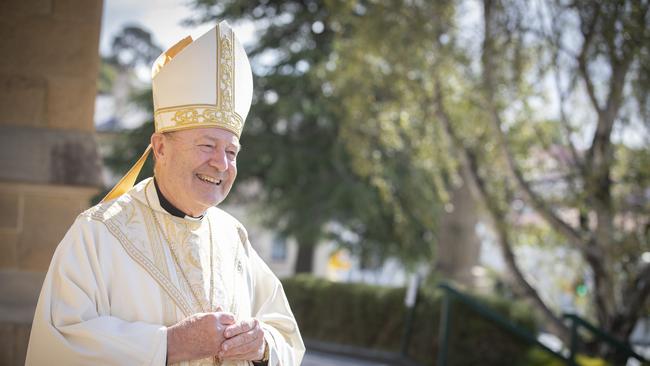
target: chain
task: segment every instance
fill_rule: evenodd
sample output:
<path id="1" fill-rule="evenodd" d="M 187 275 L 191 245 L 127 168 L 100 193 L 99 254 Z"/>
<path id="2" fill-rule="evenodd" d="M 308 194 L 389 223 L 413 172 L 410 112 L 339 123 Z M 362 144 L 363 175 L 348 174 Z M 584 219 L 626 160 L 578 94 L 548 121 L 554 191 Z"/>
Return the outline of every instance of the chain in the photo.
<path id="1" fill-rule="evenodd" d="M 213 255 L 214 251 L 213 246 L 212 229 L 211 222 L 207 216 L 206 217 L 209 228 L 210 250 L 210 309 L 208 310 L 204 308 L 200 299 L 193 287 L 191 285 L 183 269 L 177 256 L 173 245 L 171 241 L 167 236 L 160 223 L 151 205 L 147 192 L 148 184 L 144 191 L 145 198 L 147 202 L 148 207 L 151 211 L 155 222 L 158 229 L 168 245 L 173 259 L 176 266 L 179 270 L 186 284 L 190 290 L 196 302 L 201 308 L 202 312 L 214 311 L 213 303 L 214 293 L 214 267 Z M 235 300 L 236 276 L 233 276 L 232 297 L 230 307 L 230 312 L 234 314 Z M 241 264 L 239 261 L 239 246 L 235 245 L 235 270 L 241 273 L 242 269 Z M 213 364 L 218 365 L 222 364 L 216 354 L 213 358 Z"/>
<path id="2" fill-rule="evenodd" d="M 158 228 L 168 245 L 176 266 L 179 270 L 186 284 L 190 290 L 196 302 L 201 308 L 202 312 L 209 312 L 214 310 L 213 306 L 214 290 L 213 251 L 212 229 L 210 220 L 206 217 L 209 227 L 210 249 L 210 308 L 205 310 L 199 296 L 191 285 L 180 263 L 173 245 L 171 241 L 167 236 L 158 219 L 155 212 L 151 206 L 147 193 L 145 188 L 145 197 L 149 208 L 152 212 L 152 215 Z"/>

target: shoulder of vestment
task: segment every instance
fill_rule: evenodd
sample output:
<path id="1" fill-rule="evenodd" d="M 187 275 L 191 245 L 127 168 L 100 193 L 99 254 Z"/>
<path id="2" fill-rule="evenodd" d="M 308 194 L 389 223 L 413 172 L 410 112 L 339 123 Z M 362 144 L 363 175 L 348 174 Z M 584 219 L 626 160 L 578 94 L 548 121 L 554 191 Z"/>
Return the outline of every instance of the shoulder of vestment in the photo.
<path id="1" fill-rule="evenodd" d="M 248 238 L 248 234 L 245 228 L 241 222 L 233 216 L 225 211 L 217 207 L 211 207 L 207 212 L 208 216 L 211 220 L 217 226 L 218 230 L 224 231 L 226 232 L 231 231 L 235 231 L 239 238 L 242 244 L 247 249 Z"/>
<path id="2" fill-rule="evenodd" d="M 132 215 L 134 211 L 133 209 L 135 205 L 136 201 L 131 195 L 127 193 L 115 199 L 100 203 L 88 209 L 80 214 L 79 217 L 82 218 L 90 219 L 102 222 L 117 218 L 122 215 Z"/>

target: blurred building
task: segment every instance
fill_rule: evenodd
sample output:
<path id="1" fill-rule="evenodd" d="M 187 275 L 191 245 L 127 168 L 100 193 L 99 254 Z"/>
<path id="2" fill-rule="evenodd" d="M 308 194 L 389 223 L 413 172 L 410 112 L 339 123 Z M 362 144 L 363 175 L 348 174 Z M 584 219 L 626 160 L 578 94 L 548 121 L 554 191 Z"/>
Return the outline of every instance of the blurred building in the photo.
<path id="1" fill-rule="evenodd" d="M 44 276 L 55 248 L 76 216 L 89 205 L 89 199 L 98 192 L 100 181 L 100 165 L 94 137 L 93 112 L 99 60 L 98 47 L 102 7 L 102 0 L 3 0 L 0 4 L 0 101 L 0 183 L 0 365 L 23 365 L 33 313 Z"/>

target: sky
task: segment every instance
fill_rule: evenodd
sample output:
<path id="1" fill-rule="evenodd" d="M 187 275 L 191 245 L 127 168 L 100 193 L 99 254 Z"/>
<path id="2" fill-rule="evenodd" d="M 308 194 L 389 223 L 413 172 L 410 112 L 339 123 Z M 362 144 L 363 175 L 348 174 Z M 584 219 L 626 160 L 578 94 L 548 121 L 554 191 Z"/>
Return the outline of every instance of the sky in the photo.
<path id="1" fill-rule="evenodd" d="M 113 36 L 119 32 L 125 25 L 138 25 L 151 33 L 155 41 L 162 49 L 166 49 L 187 35 L 191 35 L 194 40 L 211 28 L 215 24 L 204 24 L 197 26 L 186 26 L 181 24 L 183 20 L 190 18 L 191 12 L 189 5 L 190 0 L 104 0 L 104 5 L 100 38 L 100 54 L 108 54 Z M 613 137 L 615 141 L 622 141 L 628 145 L 637 147 L 644 146 L 647 142 L 646 131 L 639 121 L 632 121 L 632 125 L 625 128 L 620 128 L 615 132 Z M 251 23 L 242 22 L 237 24 L 231 24 L 238 38 L 245 47 L 254 41 L 254 28 Z M 592 131 L 586 131 L 585 136 L 577 136 L 576 144 L 581 147 L 586 146 L 591 142 Z M 476 22 L 479 15 L 471 7 L 464 9 L 472 15 L 465 17 L 467 22 Z M 150 82 L 148 67 L 147 70 L 138 70 L 137 75 L 146 83 Z M 543 109 L 553 111 L 557 110 L 557 101 L 548 101 L 553 107 Z"/>
<path id="2" fill-rule="evenodd" d="M 191 8 L 187 5 L 191 0 L 104 0 L 100 38 L 100 54 L 105 55 L 109 54 L 113 37 L 126 25 L 136 25 L 146 30 L 152 34 L 154 42 L 164 50 L 190 34 L 194 40 L 213 27 L 214 23 L 191 26 L 182 25 L 182 22 L 192 16 Z M 96 99 L 94 120 L 96 125 L 101 125 L 114 117 L 115 113 L 115 106 L 113 98 L 101 96 Z M 133 128 L 138 126 L 147 119 L 146 114 L 134 107 L 118 118 L 122 127 Z M 242 22 L 237 24 L 231 24 L 238 38 L 245 46 L 252 42 L 254 35 L 254 29 L 251 23 Z M 150 84 L 150 70 L 148 66 L 136 69 L 136 74 L 143 84 Z"/>
<path id="3" fill-rule="evenodd" d="M 162 49 L 166 49 L 189 34 L 195 39 L 211 28 L 215 24 L 206 24 L 190 27 L 182 25 L 182 21 L 190 17 L 191 13 L 188 0 L 104 0 L 104 5 L 100 38 L 100 52 L 105 55 L 110 51 L 111 39 L 126 25 L 138 25 L 151 33 L 155 41 Z M 245 45 L 251 41 L 253 36 L 252 26 L 245 24 L 231 24 L 241 42 Z"/>

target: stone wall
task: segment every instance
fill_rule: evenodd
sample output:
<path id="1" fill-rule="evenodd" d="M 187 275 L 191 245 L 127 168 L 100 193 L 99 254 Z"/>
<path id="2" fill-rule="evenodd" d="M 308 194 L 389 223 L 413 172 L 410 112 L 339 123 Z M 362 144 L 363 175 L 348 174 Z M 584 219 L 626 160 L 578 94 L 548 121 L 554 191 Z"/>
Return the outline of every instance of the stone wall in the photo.
<path id="1" fill-rule="evenodd" d="M 98 48 L 102 8 L 102 0 L 2 0 L 0 4 L 0 87 L 0 174 L 0 365 L 23 365 L 33 313 L 44 276 L 55 248 L 76 216 L 89 205 L 89 201 L 98 191 L 100 184 L 100 163 L 94 136 L 93 112 L 99 63 Z"/>

